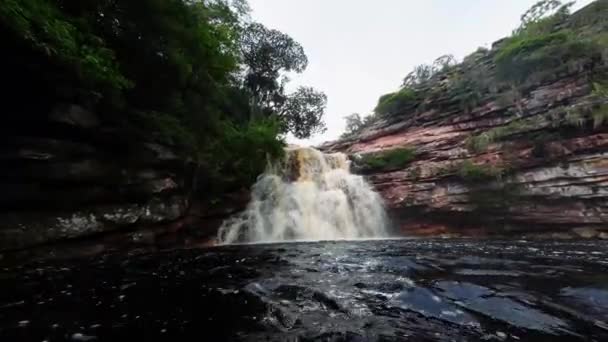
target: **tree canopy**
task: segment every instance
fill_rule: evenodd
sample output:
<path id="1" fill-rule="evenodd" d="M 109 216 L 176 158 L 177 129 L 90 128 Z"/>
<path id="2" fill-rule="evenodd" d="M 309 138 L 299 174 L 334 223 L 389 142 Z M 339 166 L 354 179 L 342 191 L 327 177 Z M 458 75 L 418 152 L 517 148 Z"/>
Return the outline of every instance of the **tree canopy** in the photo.
<path id="1" fill-rule="evenodd" d="M 282 72 L 303 72 L 309 63 L 302 46 L 287 35 L 279 31 L 267 28 L 259 23 L 251 23 L 245 28 L 241 41 L 241 51 L 245 69 L 245 85 L 256 98 L 259 103 L 268 104 L 273 101 L 273 96 L 282 89 L 279 78 Z"/>
<path id="2" fill-rule="evenodd" d="M 277 30 L 269 29 L 258 23 L 251 23 L 245 27 L 240 45 L 244 66 L 244 75 L 243 84 L 252 96 L 254 111 L 265 116 L 275 116 L 281 123 L 282 133 L 290 132 L 298 138 L 306 138 L 316 133 L 322 133 L 325 129 L 322 119 L 325 109 L 327 100 L 326 95 L 309 87 L 301 87 L 291 94 L 286 94 L 286 85 L 288 78 L 284 75 L 289 72 L 299 73 L 304 71 L 309 63 L 302 46 L 287 35 Z"/>
<path id="3" fill-rule="evenodd" d="M 304 72 L 308 63 L 303 47 L 286 34 L 250 21 L 248 4 L 245 0 L 153 0 L 127 1 L 105 0 L 5 0 L 0 5 L 0 32 L 6 38 L 3 42 L 4 51 L 12 52 L 0 57 L 4 80 L 12 85 L 9 95 L 17 108 L 24 101 L 16 100 L 23 94 L 40 98 L 39 108 L 62 102 L 77 103 L 103 114 L 105 120 L 130 125 L 139 131 L 144 138 L 176 145 L 211 169 L 217 166 L 242 165 L 266 153 L 276 157 L 282 150 L 270 146 L 270 140 L 281 146 L 284 133 L 290 132 L 302 138 L 324 130 L 322 120 L 326 103 L 326 95 L 308 87 L 302 87 L 291 93 L 286 92 L 288 72 Z M 242 156 L 224 152 L 229 146 L 218 147 L 220 143 L 230 145 L 233 140 L 248 141 L 244 145 L 258 144 L 259 152 Z M 260 163 L 252 161 L 259 173 Z"/>

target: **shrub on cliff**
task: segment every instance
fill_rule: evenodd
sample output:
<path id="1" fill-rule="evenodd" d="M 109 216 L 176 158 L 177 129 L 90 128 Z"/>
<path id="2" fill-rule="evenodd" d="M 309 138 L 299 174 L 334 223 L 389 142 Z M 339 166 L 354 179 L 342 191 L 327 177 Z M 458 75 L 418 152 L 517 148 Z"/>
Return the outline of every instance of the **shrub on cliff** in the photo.
<path id="1" fill-rule="evenodd" d="M 367 154 L 362 156 L 358 163 L 360 165 L 364 172 L 375 171 L 390 171 L 404 168 L 415 159 L 416 155 L 415 149 L 407 148 L 400 148 L 378 153 Z"/>
<path id="2" fill-rule="evenodd" d="M 382 116 L 395 115 L 398 111 L 410 108 L 416 105 L 417 98 L 416 94 L 414 90 L 410 88 L 403 88 L 397 92 L 386 94 L 380 97 L 377 105 L 374 111 L 377 114 Z"/>
<path id="3" fill-rule="evenodd" d="M 491 95 L 498 95 L 502 101 L 501 107 L 509 107 L 514 105 L 519 115 L 525 115 L 525 104 L 521 101 L 528 86 L 542 82 L 553 81 L 570 74 L 597 70 L 597 66 L 608 65 L 608 21 L 605 14 L 608 7 L 605 0 L 595 2 L 572 16 L 569 10 L 573 3 L 564 3 L 558 0 L 540 0 L 522 15 L 520 27 L 513 31 L 511 36 L 495 43 L 491 50 L 481 48 L 458 63 L 449 55 L 440 57 L 432 64 L 423 64 L 416 67 L 404 78 L 401 90 L 381 96 L 374 112 L 379 116 L 414 115 L 416 111 L 435 109 L 439 112 L 452 111 L 457 108 L 465 112 L 470 112 Z M 596 113 L 599 123 L 602 116 Z"/>
<path id="4" fill-rule="evenodd" d="M 422 64 L 417 66 L 404 78 L 401 89 L 397 92 L 385 94 L 379 98 L 378 103 L 374 110 L 377 115 L 384 116 L 390 116 L 413 109 L 434 89 L 429 89 L 437 78 L 448 73 L 457 65 L 455 58 L 451 55 L 439 56 L 432 64 Z"/>
<path id="5" fill-rule="evenodd" d="M 280 123 L 272 119 L 262 119 L 243 124 L 227 121 L 221 122 L 221 136 L 208 145 L 201 151 L 203 164 L 209 173 L 209 178 L 214 181 L 210 186 L 213 190 L 220 191 L 233 190 L 253 183 L 270 161 L 279 159 L 283 156 L 285 143 L 280 139 L 276 139 L 280 131 Z"/>
<path id="6" fill-rule="evenodd" d="M 497 167 L 486 165 L 482 165 L 474 164 L 471 160 L 466 160 L 457 166 L 456 173 L 463 181 L 473 183 L 495 180 L 501 177 L 503 170 Z"/>
<path id="7" fill-rule="evenodd" d="M 403 88 L 421 88 L 431 81 L 432 81 L 434 77 L 442 73 L 445 73 L 457 64 L 453 55 L 444 55 L 435 59 L 432 64 L 422 64 L 415 67 L 404 79 L 402 85 Z"/>
<path id="8" fill-rule="evenodd" d="M 608 84 L 599 82 L 593 82 L 593 88 L 592 97 L 596 104 L 592 110 L 591 115 L 592 120 L 594 129 L 597 129 L 604 126 L 604 125 L 608 124 Z"/>
<path id="9" fill-rule="evenodd" d="M 345 117 L 344 116 L 345 124 L 345 132 L 341 136 L 341 138 L 346 138 L 354 135 L 363 129 L 365 125 L 364 121 L 358 113 L 354 113 Z"/>
<path id="10" fill-rule="evenodd" d="M 380 118 L 374 114 L 370 114 L 364 117 L 357 113 L 354 113 L 345 117 L 344 116 L 345 124 L 345 133 L 341 134 L 340 139 L 345 139 L 350 138 L 355 136 L 371 125 Z"/>
<path id="11" fill-rule="evenodd" d="M 475 72 L 471 70 L 461 75 L 457 75 L 452 77 L 447 91 L 453 100 L 457 101 L 460 109 L 466 113 L 471 112 L 474 108 L 478 106 L 487 90 L 485 85 L 476 78 Z"/>
<path id="12" fill-rule="evenodd" d="M 500 80 L 511 82 L 515 84 L 522 84 L 528 81 L 536 82 L 555 78 L 565 72 L 569 73 L 582 71 L 601 56 L 601 48 L 590 39 L 582 39 L 572 32 L 565 30 L 534 36 L 521 35 L 510 38 L 501 48 L 495 56 L 495 60 L 497 68 L 497 75 Z"/>
<path id="13" fill-rule="evenodd" d="M 498 141 L 507 140 L 508 137 L 534 129 L 543 119 L 543 117 L 537 116 L 525 119 L 516 119 L 503 126 L 496 127 L 488 130 L 478 135 L 469 137 L 466 142 L 467 149 L 471 152 L 483 152 L 490 145 Z"/>
<path id="14" fill-rule="evenodd" d="M 497 69 L 497 75 L 499 79 L 517 85 L 542 81 L 553 79 L 564 73 L 581 72 L 602 58 L 602 53 L 605 47 L 597 38 L 597 34 L 581 34 L 580 30 L 576 30 L 576 25 L 567 26 L 570 15 L 569 10 L 573 3 L 562 4 L 560 0 L 541 0 L 522 16 L 522 24 L 510 37 L 500 44 L 494 58 Z"/>

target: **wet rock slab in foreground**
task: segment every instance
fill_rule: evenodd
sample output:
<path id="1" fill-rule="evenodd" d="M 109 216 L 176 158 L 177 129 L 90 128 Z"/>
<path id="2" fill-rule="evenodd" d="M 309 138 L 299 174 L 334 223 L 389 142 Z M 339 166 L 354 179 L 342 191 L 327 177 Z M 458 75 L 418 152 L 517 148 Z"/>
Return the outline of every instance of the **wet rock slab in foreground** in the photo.
<path id="1" fill-rule="evenodd" d="M 424 340 L 433 341 L 578 341 L 608 341 L 608 244 L 604 242 L 517 242 L 458 240 L 394 240 L 385 241 L 308 243 L 228 247 L 134 255 L 112 255 L 66 262 L 33 263 L 27 266 L 3 269 L 0 278 L 0 341 L 54 341 L 181 340 L 185 339 L 261 341 L 265 340 L 378 341 Z"/>

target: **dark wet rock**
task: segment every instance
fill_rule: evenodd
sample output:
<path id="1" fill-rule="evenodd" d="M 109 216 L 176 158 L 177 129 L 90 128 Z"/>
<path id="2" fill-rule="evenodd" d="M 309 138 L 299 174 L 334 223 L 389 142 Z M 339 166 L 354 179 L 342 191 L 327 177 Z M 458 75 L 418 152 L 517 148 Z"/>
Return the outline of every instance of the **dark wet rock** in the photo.
<path id="1" fill-rule="evenodd" d="M 68 103 L 48 104 L 52 109 L 23 113 L 1 127 L 0 161 L 2 165 L 0 171 L 0 253 L 12 253 L 44 255 L 66 255 L 87 239 L 92 242 L 86 254 L 103 251 L 147 249 L 164 249 L 170 247 L 212 244 L 222 220 L 245 206 L 247 202 L 247 196 L 228 194 L 213 197 L 205 193 L 203 186 L 195 199 L 198 166 L 175 147 L 150 141 L 134 132 L 132 128 L 82 106 Z"/>
<path id="2" fill-rule="evenodd" d="M 161 222 L 175 220 L 185 212 L 186 208 L 184 198 L 174 197 L 161 201 L 156 199 L 144 204 L 114 205 L 103 205 L 71 211 L 43 212 L 20 212 L 0 214 L 0 249 L 17 249 L 46 242 L 81 237 L 115 230 L 138 223 L 148 225 Z"/>
<path id="3" fill-rule="evenodd" d="M 282 245 L 237 246 L 150 253 L 107 254 L 87 259 L 39 262 L 5 268 L 0 279 L 0 341 L 65 341 L 88 337 L 101 341 L 128 340 L 176 340 L 193 339 L 247 341 L 537 341 L 602 341 L 608 339 L 608 246 L 605 242 L 571 241 L 566 242 L 465 240 L 398 240 L 392 241 L 301 243 Z"/>
<path id="4" fill-rule="evenodd" d="M 0 148 L 0 160 L 3 166 L 0 170 L 0 188 L 3 194 L 0 203 L 0 251 L 20 249 L 63 242 L 71 239 L 98 238 L 108 232 L 124 231 L 124 240 L 128 240 L 131 232 L 146 226 L 151 229 L 154 224 L 174 221 L 185 216 L 193 170 L 191 165 L 177 157 L 170 147 L 146 142 L 131 136 L 126 128 L 117 127 L 114 123 L 101 121 L 96 113 L 80 106 L 68 103 L 56 105 L 50 113 L 24 113 L 22 120 L 8 123 L 3 129 Z M 34 119 L 27 115 L 39 115 Z"/>
<path id="5" fill-rule="evenodd" d="M 155 159 L 165 162 L 170 161 L 179 161 L 180 159 L 176 153 L 171 149 L 165 146 L 159 144 L 153 143 L 145 143 L 146 148 L 154 153 Z"/>
<path id="6" fill-rule="evenodd" d="M 527 329 L 558 334 L 563 331 L 568 332 L 566 323 L 558 318 L 553 317 L 536 310 L 532 307 L 526 306 L 487 288 L 473 284 L 453 282 L 451 283 L 440 283 L 435 286 L 443 291 L 445 297 L 458 302 L 463 309 L 480 313 L 492 319 L 506 322 L 512 326 Z"/>
<path id="7" fill-rule="evenodd" d="M 585 307 L 588 313 L 604 317 L 608 317 L 608 288 L 579 287 L 575 288 L 567 287 L 560 292 L 560 295 L 564 301 L 571 303 L 582 309 Z"/>
<path id="8" fill-rule="evenodd" d="M 100 125 L 100 120 L 94 113 L 78 105 L 72 104 L 63 104 L 58 106 L 50 113 L 49 119 L 52 121 L 88 129 L 96 127 Z"/>
<path id="9" fill-rule="evenodd" d="M 393 301 L 393 305 L 405 310 L 413 311 L 427 317 L 436 319 L 461 325 L 476 326 L 480 324 L 471 316 L 466 313 L 456 305 L 449 303 L 444 303 L 443 299 L 428 289 L 422 288 L 414 287 L 400 293 Z"/>

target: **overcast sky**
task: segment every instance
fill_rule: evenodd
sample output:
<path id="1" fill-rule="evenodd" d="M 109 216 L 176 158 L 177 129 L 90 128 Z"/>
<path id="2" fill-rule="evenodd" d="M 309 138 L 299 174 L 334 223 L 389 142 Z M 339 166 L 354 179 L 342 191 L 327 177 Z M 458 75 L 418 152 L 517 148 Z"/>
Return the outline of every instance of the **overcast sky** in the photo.
<path id="1" fill-rule="evenodd" d="M 309 68 L 302 74 L 292 76 L 291 88 L 307 84 L 325 92 L 329 98 L 325 119 L 328 129 L 326 133 L 304 141 L 288 138 L 289 142 L 305 145 L 314 145 L 337 138 L 344 130 L 344 116 L 354 113 L 368 114 L 373 110 L 380 95 L 397 90 L 404 76 L 418 64 L 431 63 L 435 58 L 445 54 L 453 54 L 458 60 L 482 46 L 490 47 L 493 42 L 509 34 L 518 26 L 520 17 L 536 0 L 341 0 L 249 0 L 252 10 L 252 19 L 288 34 L 303 45 L 309 60 Z M 578 0 L 576 7 L 588 4 L 592 0 Z"/>

